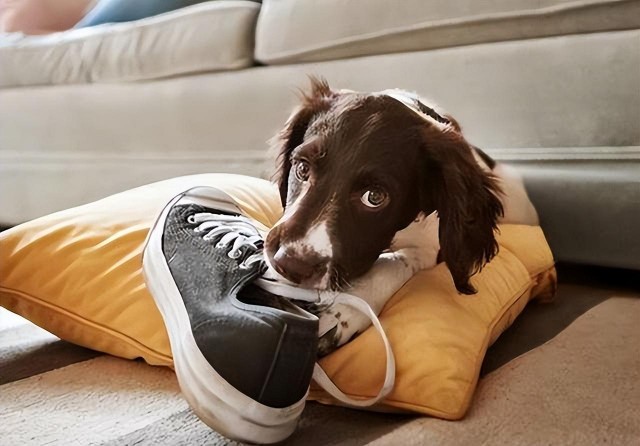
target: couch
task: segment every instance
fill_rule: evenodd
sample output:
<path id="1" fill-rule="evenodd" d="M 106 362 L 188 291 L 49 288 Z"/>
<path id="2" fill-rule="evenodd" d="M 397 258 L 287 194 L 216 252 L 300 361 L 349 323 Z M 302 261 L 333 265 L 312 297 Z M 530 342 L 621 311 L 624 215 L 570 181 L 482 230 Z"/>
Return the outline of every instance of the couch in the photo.
<path id="1" fill-rule="evenodd" d="M 297 88 L 305 87 L 308 75 L 325 76 L 335 88 L 374 90 L 396 87 L 413 90 L 440 104 L 459 120 L 469 140 L 502 161 L 513 163 L 522 171 L 557 260 L 636 269 L 640 269 L 640 80 L 640 0 L 548 0 L 541 2 L 456 2 L 405 0 L 390 6 L 385 0 L 323 1 L 268 0 L 261 3 L 237 0 L 207 2 L 135 22 L 103 25 L 44 36 L 4 35 L 0 50 L 0 224 L 10 225 L 146 183 L 178 175 L 203 172 L 231 172 L 268 177 L 273 169 L 266 142 L 278 131 L 295 104 Z"/>
<path id="2" fill-rule="evenodd" d="M 0 37 L 0 226 L 8 226 L 156 180 L 201 172 L 229 172 L 270 177 L 273 163 L 267 142 L 279 129 L 295 105 L 297 89 L 306 85 L 308 75 L 324 76 L 336 88 L 375 90 L 397 87 L 415 91 L 443 106 L 457 118 L 469 140 L 497 159 L 515 165 L 523 175 L 560 269 L 557 302 L 530 306 L 489 350 L 472 409 L 460 422 L 361 412 L 310 403 L 290 444 L 324 445 L 449 444 L 636 444 L 640 435 L 639 388 L 640 351 L 638 270 L 640 266 L 640 0 L 558 0 L 528 1 L 350 0 L 265 0 L 261 3 L 238 0 L 219 0 L 128 23 L 110 24 L 42 36 L 4 35 Z M 172 371 L 112 357 L 66 343 L 0 308 L 0 436 L 10 443 L 51 444 L 226 444 L 224 440 L 197 420 L 181 397 Z M 568 263 L 599 265 L 575 267 Z"/>

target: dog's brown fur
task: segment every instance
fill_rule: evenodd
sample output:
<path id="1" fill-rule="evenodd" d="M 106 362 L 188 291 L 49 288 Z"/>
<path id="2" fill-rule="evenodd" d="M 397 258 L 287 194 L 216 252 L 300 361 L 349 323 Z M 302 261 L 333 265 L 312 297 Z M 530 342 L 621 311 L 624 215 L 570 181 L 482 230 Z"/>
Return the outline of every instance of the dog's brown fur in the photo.
<path id="1" fill-rule="evenodd" d="M 277 181 L 283 205 L 296 210 L 269 233 L 266 245 L 267 256 L 281 274 L 298 283 L 301 278 L 289 273 L 274 258 L 280 246 L 302 238 L 317 221 L 328 218 L 331 223 L 329 233 L 333 247 L 331 259 L 306 253 L 295 260 L 308 264 L 306 272 L 312 278 L 326 273 L 331 275 L 329 287 L 340 288 L 368 270 L 383 251 L 389 249 L 396 233 L 406 227 L 422 213 L 428 215 L 437 210 L 439 218 L 440 259 L 447 263 L 458 292 L 469 294 L 476 292 L 468 279 L 497 253 L 498 247 L 494 233 L 503 209 L 499 196 L 500 189 L 490 169 L 480 165 L 474 154 L 475 148 L 466 141 L 456 121 L 419 102 L 422 111 L 434 120 L 425 119 L 392 97 L 362 93 L 333 91 L 324 80 L 312 79 L 311 92 L 302 96 L 301 104 L 274 142 L 279 158 Z M 372 187 L 382 188 L 388 195 L 388 204 L 374 211 L 361 205 L 360 196 Z M 291 173 L 301 161 L 309 167 L 309 179 L 302 182 Z"/>

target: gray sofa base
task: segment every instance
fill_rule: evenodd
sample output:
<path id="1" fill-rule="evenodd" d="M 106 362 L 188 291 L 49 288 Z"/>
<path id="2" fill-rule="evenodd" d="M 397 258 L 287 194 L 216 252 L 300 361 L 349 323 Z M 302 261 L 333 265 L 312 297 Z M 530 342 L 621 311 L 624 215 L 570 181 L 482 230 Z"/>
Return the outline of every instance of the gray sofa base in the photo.
<path id="1" fill-rule="evenodd" d="M 492 154 L 517 167 L 523 176 L 529 194 L 538 211 L 542 226 L 556 260 L 560 261 L 640 270 L 640 147 L 630 147 L 625 150 L 614 148 L 609 149 L 609 157 L 598 159 L 590 149 L 577 148 L 565 152 L 564 160 L 556 150 L 552 159 L 547 159 L 541 154 L 537 158 L 527 151 L 528 160 L 517 157 L 517 150 L 508 156 L 498 153 Z"/>

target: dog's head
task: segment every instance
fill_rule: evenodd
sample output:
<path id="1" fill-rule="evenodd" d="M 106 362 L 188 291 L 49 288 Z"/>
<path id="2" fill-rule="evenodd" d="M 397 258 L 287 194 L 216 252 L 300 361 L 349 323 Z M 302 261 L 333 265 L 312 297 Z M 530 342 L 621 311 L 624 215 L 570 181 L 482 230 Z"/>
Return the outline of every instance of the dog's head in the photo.
<path id="1" fill-rule="evenodd" d="M 498 187 L 490 172 L 482 169 L 474 157 L 473 148 L 465 141 L 456 122 L 450 117 L 438 113 L 411 94 L 395 91 L 364 93 L 331 90 L 326 82 L 312 79 L 311 92 L 302 96 L 302 103 L 289 119 L 281 133 L 274 140 L 279 153 L 278 184 L 285 213 L 266 239 L 266 254 L 269 262 L 283 277 L 307 287 L 337 289 L 367 271 L 383 251 L 389 249 L 395 234 L 409 225 L 421 213 L 428 214 L 437 211 L 439 218 L 440 259 L 447 263 L 459 292 L 469 294 L 475 292 L 469 281 L 470 276 L 495 255 L 498 247 L 493 233 L 503 208 L 498 198 Z"/>

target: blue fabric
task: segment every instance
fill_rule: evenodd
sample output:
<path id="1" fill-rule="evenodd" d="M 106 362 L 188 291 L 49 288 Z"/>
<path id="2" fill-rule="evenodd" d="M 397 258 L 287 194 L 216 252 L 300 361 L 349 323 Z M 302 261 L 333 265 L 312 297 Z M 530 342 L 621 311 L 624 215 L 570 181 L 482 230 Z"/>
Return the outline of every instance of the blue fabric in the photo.
<path id="1" fill-rule="evenodd" d="M 93 26 L 108 23 L 132 21 L 167 12 L 206 1 L 207 0 L 102 0 L 74 27 L 79 28 Z"/>

